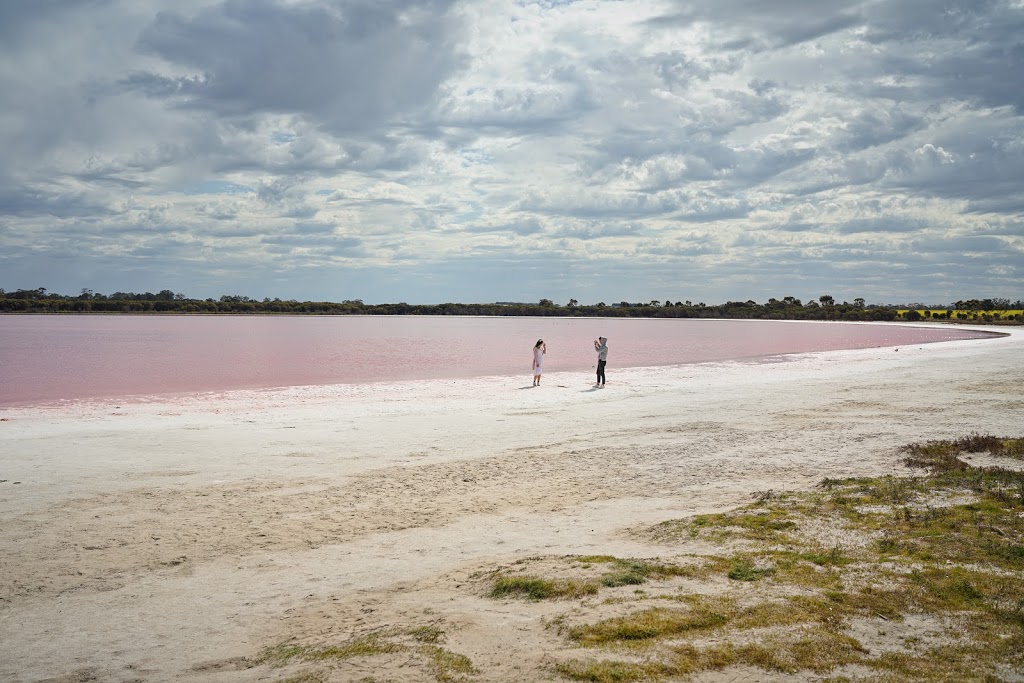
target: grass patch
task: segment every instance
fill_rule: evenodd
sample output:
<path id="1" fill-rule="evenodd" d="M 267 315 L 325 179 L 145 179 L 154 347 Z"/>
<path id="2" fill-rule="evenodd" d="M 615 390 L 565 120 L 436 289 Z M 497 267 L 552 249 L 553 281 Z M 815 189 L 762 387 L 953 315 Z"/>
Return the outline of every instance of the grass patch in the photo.
<path id="1" fill-rule="evenodd" d="M 735 563 L 730 569 L 727 575 L 729 579 L 737 581 L 746 581 L 750 582 L 755 581 L 765 576 L 769 576 L 774 573 L 774 568 L 761 568 L 757 567 L 751 562 L 747 560 L 742 560 Z"/>
<path id="2" fill-rule="evenodd" d="M 655 680 L 668 676 L 674 675 L 675 672 L 665 665 L 653 664 L 639 664 L 627 662 L 609 660 L 593 662 L 588 662 L 577 660 L 571 660 L 556 665 L 555 669 L 557 673 L 570 680 L 592 683 L 627 683 L 635 681 Z"/>
<path id="3" fill-rule="evenodd" d="M 853 638 L 821 629 L 815 630 L 802 630 L 787 638 L 767 638 L 762 642 L 737 645 L 729 643 L 702 648 L 685 644 L 668 647 L 664 659 L 652 662 L 634 663 L 611 660 L 588 661 L 576 659 L 557 665 L 555 671 L 570 680 L 600 683 L 626 681 L 655 681 L 670 678 L 676 679 L 707 671 L 719 671 L 732 666 L 743 665 L 769 671 L 793 674 L 802 671 L 826 673 L 846 664 L 857 663 L 865 656 L 865 649 Z"/>
<path id="4" fill-rule="evenodd" d="M 288 642 L 265 650 L 252 663 L 280 667 L 297 662 L 305 662 L 329 667 L 343 661 L 357 657 L 371 657 L 395 653 L 406 653 L 418 658 L 438 683 L 461 683 L 478 672 L 469 658 L 439 646 L 446 636 L 442 629 L 430 625 L 403 629 L 399 628 L 382 629 L 358 636 L 339 644 L 303 645 Z M 285 680 L 291 683 L 321 683 L 329 678 L 330 668 L 307 671 Z"/>
<path id="5" fill-rule="evenodd" d="M 1024 671 L 1024 474 L 1011 468 L 974 466 L 964 455 L 983 452 L 997 458 L 1024 459 L 1024 439 L 974 434 L 960 439 L 913 444 L 901 450 L 905 463 L 916 471 L 907 476 L 824 480 L 816 492 L 770 496 L 732 512 L 664 523 L 651 530 L 654 538 L 742 540 L 751 542 L 740 556 L 704 558 L 711 574 L 725 575 L 737 586 L 771 577 L 762 587 L 746 589 L 742 603 L 729 590 L 712 596 L 678 595 L 670 598 L 681 607 L 640 609 L 628 615 L 579 624 L 565 631 L 574 645 L 607 651 L 644 649 L 645 659 L 641 664 L 612 658 L 571 660 L 554 667 L 564 679 L 584 681 L 658 681 L 741 665 L 785 674 L 810 673 L 824 677 L 849 664 L 866 668 L 877 681 L 996 681 L 1011 671 Z M 850 634 L 854 623 L 881 634 L 924 617 L 937 626 L 926 635 L 897 629 L 886 647 L 873 653 Z M 801 527 L 812 519 L 817 529 L 831 524 L 833 535 L 846 529 L 877 540 L 852 547 L 822 547 Z M 606 559 L 616 569 L 605 574 L 646 578 Z M 709 638 L 716 644 L 699 646 L 688 641 Z M 701 576 L 692 567 L 678 575 Z"/>
<path id="6" fill-rule="evenodd" d="M 437 646 L 425 645 L 419 649 L 429 662 L 429 666 L 436 679 L 442 683 L 453 683 L 464 680 L 466 676 L 471 676 L 478 673 L 469 658 Z"/>
<path id="7" fill-rule="evenodd" d="M 402 645 L 389 640 L 381 633 L 371 633 L 345 642 L 339 645 L 309 646 L 293 644 L 282 644 L 264 651 L 256 659 L 256 663 L 265 663 L 277 667 L 283 666 L 294 660 L 311 662 L 327 660 L 342 660 L 355 657 L 370 656 L 397 652 L 404 649 Z"/>
<path id="8" fill-rule="evenodd" d="M 535 601 L 554 599 L 574 599 L 596 594 L 598 590 L 598 585 L 592 582 L 571 580 L 548 580 L 530 576 L 512 577 L 497 577 L 489 596 L 495 598 L 523 598 Z"/>
<path id="9" fill-rule="evenodd" d="M 443 630 L 434 626 L 424 626 L 411 629 L 405 632 L 416 641 L 427 644 L 434 644 L 443 641 L 445 634 Z"/>
<path id="10" fill-rule="evenodd" d="M 601 584 L 607 587 L 613 587 L 629 585 L 639 585 L 645 583 L 650 579 L 656 580 L 669 578 L 675 576 L 687 576 L 691 574 L 691 569 L 674 565 L 634 560 L 612 559 L 612 570 L 601 576 Z"/>
<path id="11" fill-rule="evenodd" d="M 702 538 L 709 541 L 722 542 L 732 540 L 742 540 L 766 543 L 784 543 L 791 540 L 789 533 L 799 527 L 799 521 L 791 511 L 779 505 L 787 498 L 778 496 L 764 498 L 754 505 L 729 513 L 719 513 L 699 515 L 683 520 L 667 521 L 652 528 L 652 535 L 655 540 L 669 540 L 677 538 Z"/>
<path id="12" fill-rule="evenodd" d="M 672 610 L 656 608 L 641 611 L 628 616 L 605 620 L 596 624 L 576 627 L 569 630 L 569 637 L 583 646 L 592 646 L 613 643 L 645 643 L 652 640 L 695 631 L 706 631 L 723 626 L 729 621 L 728 617 L 713 609 L 708 609 L 701 605 L 697 605 L 687 610 Z"/>
<path id="13" fill-rule="evenodd" d="M 618 562 L 619 560 L 613 556 L 607 555 L 591 555 L 589 556 L 574 556 L 574 561 L 584 564 L 597 564 Z"/>
<path id="14" fill-rule="evenodd" d="M 370 634 L 339 645 L 333 645 L 317 648 L 312 648 L 306 651 L 302 656 L 306 661 L 329 660 L 342 660 L 357 657 L 371 657 L 377 655 L 399 652 L 405 648 L 401 645 L 390 641 L 377 634 Z"/>
<path id="15" fill-rule="evenodd" d="M 291 644 L 281 644 L 264 650 L 255 658 L 255 663 L 260 664 L 268 664 L 275 667 L 281 667 L 288 663 L 293 659 L 301 657 L 308 647 Z"/>
<path id="16" fill-rule="evenodd" d="M 598 594 L 600 586 L 609 588 L 644 584 L 649 580 L 661 580 L 676 576 L 693 576 L 703 571 L 695 568 L 642 560 L 622 559 L 611 556 L 600 555 L 596 556 L 575 556 L 568 559 L 586 569 L 595 564 L 604 565 L 608 569 L 593 579 L 547 579 L 534 576 L 499 576 L 494 581 L 489 596 L 493 598 L 522 598 L 535 601 L 557 599 L 577 599 Z"/>

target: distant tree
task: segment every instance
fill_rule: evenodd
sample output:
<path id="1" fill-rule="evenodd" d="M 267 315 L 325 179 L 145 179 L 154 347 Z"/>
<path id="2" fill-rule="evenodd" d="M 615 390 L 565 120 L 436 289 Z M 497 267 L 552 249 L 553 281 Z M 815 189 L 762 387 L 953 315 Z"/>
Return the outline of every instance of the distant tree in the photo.
<path id="1" fill-rule="evenodd" d="M 865 305 L 865 301 L 863 298 L 857 297 L 859 298 L 855 298 L 853 303 L 854 307 L 855 307 L 859 309 L 863 309 Z"/>
<path id="2" fill-rule="evenodd" d="M 567 306 L 571 308 L 573 308 L 577 306 L 579 301 L 575 300 L 577 299 L 571 298 L 568 303 Z"/>
<path id="3" fill-rule="evenodd" d="M 831 306 L 834 304 L 834 300 L 832 296 L 828 295 L 823 295 L 819 297 L 819 301 L 822 306 Z"/>
<path id="4" fill-rule="evenodd" d="M 670 307 L 672 306 L 672 302 L 671 301 L 666 299 L 663 305 L 665 307 Z"/>
<path id="5" fill-rule="evenodd" d="M 553 301 L 549 299 L 544 298 L 539 300 L 539 306 L 548 308 L 550 307 L 554 307 L 555 305 Z"/>
<path id="6" fill-rule="evenodd" d="M 596 305 L 597 308 L 604 308 L 606 307 L 606 303 L 602 301 L 600 303 L 599 301 Z"/>
<path id="7" fill-rule="evenodd" d="M 661 302 L 658 300 L 652 300 L 649 305 L 652 307 L 657 307 L 661 305 Z"/>
<path id="8" fill-rule="evenodd" d="M 978 311 L 991 310 L 994 306 L 994 301 L 990 299 L 981 300 L 975 299 L 963 300 L 955 302 L 954 305 L 957 309 L 968 311 L 973 313 Z"/>

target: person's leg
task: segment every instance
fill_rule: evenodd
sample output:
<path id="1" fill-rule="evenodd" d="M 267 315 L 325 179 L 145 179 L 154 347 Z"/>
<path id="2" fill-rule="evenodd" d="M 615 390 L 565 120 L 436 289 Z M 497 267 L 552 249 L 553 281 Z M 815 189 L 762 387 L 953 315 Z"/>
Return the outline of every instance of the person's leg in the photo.
<path id="1" fill-rule="evenodd" d="M 602 385 L 605 384 L 605 371 L 606 361 L 598 361 L 598 372 L 597 370 L 598 378 L 598 383 Z"/>

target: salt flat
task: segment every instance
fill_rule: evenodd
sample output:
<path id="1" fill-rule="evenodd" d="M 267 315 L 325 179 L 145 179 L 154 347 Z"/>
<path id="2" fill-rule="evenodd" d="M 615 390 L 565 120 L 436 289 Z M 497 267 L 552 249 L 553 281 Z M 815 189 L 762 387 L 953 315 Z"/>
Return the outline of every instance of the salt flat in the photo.
<path id="1" fill-rule="evenodd" d="M 1009 336 L 984 340 L 800 355 L 769 363 L 728 363 L 620 370 L 610 365 L 606 389 L 594 389 L 590 375 L 549 373 L 537 389 L 529 376 L 299 388 L 0 411 L 0 543 L 0 679 L 14 681 L 224 681 L 281 680 L 282 672 L 254 660 L 263 649 L 291 639 L 340 638 L 385 626 L 435 624 L 449 633 L 449 648 L 471 658 L 482 680 L 534 680 L 550 661 L 539 633 L 548 614 L 540 606 L 511 609 L 482 597 L 474 576 L 525 557 L 586 554 L 652 558 L 671 551 L 624 532 L 633 526 L 741 505 L 758 491 L 808 489 L 824 478 L 903 472 L 896 449 L 909 442 L 962 436 L 972 432 L 1019 435 L 1024 421 L 1024 330 L 998 327 Z M 333 671 L 336 680 L 435 680 L 414 664 L 366 659 Z"/>

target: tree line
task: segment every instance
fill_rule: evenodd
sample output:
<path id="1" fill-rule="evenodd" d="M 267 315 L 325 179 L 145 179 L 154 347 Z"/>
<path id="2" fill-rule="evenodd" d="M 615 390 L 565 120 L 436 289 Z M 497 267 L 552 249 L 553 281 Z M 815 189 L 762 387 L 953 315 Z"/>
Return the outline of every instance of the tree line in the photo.
<path id="1" fill-rule="evenodd" d="M 960 300 L 950 305 L 926 306 L 922 304 L 890 305 L 866 304 L 863 298 L 838 303 L 828 294 L 805 302 L 795 297 L 771 298 L 763 305 L 751 300 L 709 305 L 702 302 L 660 300 L 587 304 L 580 304 L 575 298 L 562 305 L 545 298 L 536 303 L 514 302 L 420 304 L 397 303 L 365 304 L 361 299 L 317 302 L 265 298 L 260 300 L 241 295 L 223 295 L 218 298 L 194 299 L 167 289 L 154 293 L 115 292 L 107 295 L 84 288 L 78 295 L 64 295 L 40 288 L 8 292 L 0 288 L 0 313 L 132 313 L 364 315 L 563 316 L 681 318 L 707 318 L 878 321 L 933 319 L 955 321 L 1022 322 L 1023 301 L 1000 298 Z"/>

